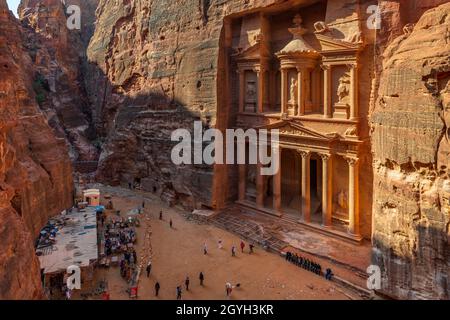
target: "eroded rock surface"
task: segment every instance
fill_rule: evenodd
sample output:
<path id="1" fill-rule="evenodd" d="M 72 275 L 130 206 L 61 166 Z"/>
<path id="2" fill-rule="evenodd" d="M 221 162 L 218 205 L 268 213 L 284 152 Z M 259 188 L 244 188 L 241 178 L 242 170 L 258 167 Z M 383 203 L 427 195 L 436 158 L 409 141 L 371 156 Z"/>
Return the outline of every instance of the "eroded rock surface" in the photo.
<path id="1" fill-rule="evenodd" d="M 20 3 L 19 11 L 20 19 L 23 26 L 22 31 L 25 37 L 26 50 L 30 55 L 35 67 L 34 82 L 34 88 L 38 96 L 39 105 L 58 137 L 65 138 L 70 148 L 70 156 L 73 161 L 96 161 L 98 157 L 98 151 L 94 144 L 96 137 L 95 131 L 91 124 L 91 112 L 84 86 L 84 72 L 86 57 L 86 48 L 93 31 L 93 19 L 97 0 L 81 1 L 65 1 L 65 6 L 61 0 L 25 0 Z M 81 29 L 68 29 L 67 24 L 68 19 L 67 8 L 73 4 L 79 6 L 81 11 Z"/>
<path id="2" fill-rule="evenodd" d="M 33 88 L 33 62 L 22 41 L 23 33 L 19 23 L 8 10 L 5 0 L 0 0 L 0 226 L 0 240 L 2 248 L 0 252 L 0 299 L 35 299 L 43 297 L 41 288 L 39 263 L 34 251 L 34 241 L 40 229 L 50 217 L 71 206 L 73 186 L 72 181 L 72 169 L 65 140 L 56 137 L 46 118 L 38 106 Z"/>
<path id="3" fill-rule="evenodd" d="M 448 299 L 450 295 L 450 240 L 449 225 L 450 221 L 449 140 L 449 123 L 448 119 L 450 71 L 450 3 L 425 11 L 415 25 L 408 24 L 399 37 L 381 38 L 380 46 L 387 46 L 380 60 L 382 66 L 378 96 L 372 118 L 372 149 L 374 156 L 374 182 L 373 225 L 374 262 L 383 269 L 383 290 L 399 298 L 428 299 L 433 298 Z"/>

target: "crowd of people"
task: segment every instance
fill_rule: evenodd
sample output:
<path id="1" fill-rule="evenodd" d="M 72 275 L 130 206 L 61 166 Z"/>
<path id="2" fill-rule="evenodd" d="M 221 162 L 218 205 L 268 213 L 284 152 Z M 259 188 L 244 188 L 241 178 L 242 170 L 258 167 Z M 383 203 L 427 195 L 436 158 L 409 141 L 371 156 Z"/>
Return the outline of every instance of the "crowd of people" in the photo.
<path id="1" fill-rule="evenodd" d="M 105 252 L 107 256 L 120 253 L 128 253 L 133 250 L 133 245 L 136 240 L 136 232 L 134 228 L 128 221 L 124 221 L 122 217 L 119 217 L 106 225 L 105 234 L 104 232 L 105 240 Z"/>
<path id="2" fill-rule="evenodd" d="M 286 254 L 286 259 L 287 261 L 292 263 L 297 266 L 314 273 L 318 275 L 322 275 L 322 266 L 318 263 L 315 262 L 296 254 L 289 251 Z M 327 268 L 324 276 L 327 280 L 331 280 L 333 275 L 331 269 Z"/>

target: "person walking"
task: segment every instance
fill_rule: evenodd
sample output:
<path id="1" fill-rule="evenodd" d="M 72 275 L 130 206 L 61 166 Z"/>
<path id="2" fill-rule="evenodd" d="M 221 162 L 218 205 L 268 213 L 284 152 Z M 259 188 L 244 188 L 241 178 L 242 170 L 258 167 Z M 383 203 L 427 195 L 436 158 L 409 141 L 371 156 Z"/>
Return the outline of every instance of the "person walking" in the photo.
<path id="1" fill-rule="evenodd" d="M 252 243 L 253 244 L 249 244 L 249 250 L 250 248 L 249 254 L 255 253 L 254 252 L 254 244 Z"/>
<path id="2" fill-rule="evenodd" d="M 188 275 L 185 280 L 186 291 L 189 291 L 189 288 L 190 280 Z"/>
<path id="3" fill-rule="evenodd" d="M 231 251 L 232 253 L 232 257 L 235 257 L 236 255 L 236 248 L 233 244 Z"/>
<path id="4" fill-rule="evenodd" d="M 157 297 L 159 294 L 160 286 L 159 282 L 156 282 L 155 287 L 155 296 Z"/>
<path id="5" fill-rule="evenodd" d="M 232 291 L 232 287 L 231 283 L 227 282 L 226 285 L 226 295 L 229 299 L 231 296 Z"/>
<path id="6" fill-rule="evenodd" d="M 151 271 L 152 265 L 151 261 L 149 261 L 146 268 L 147 275 L 147 279 L 149 276 Z"/>
<path id="7" fill-rule="evenodd" d="M 201 271 L 199 275 L 200 285 L 203 286 L 204 284 L 204 275 Z"/>
<path id="8" fill-rule="evenodd" d="M 142 208 L 145 208 L 145 200 L 143 200 L 142 204 Z"/>
<path id="9" fill-rule="evenodd" d="M 173 223 L 171 218 L 169 223 L 171 230 L 173 227 Z"/>
<path id="10" fill-rule="evenodd" d="M 176 293 L 177 291 L 177 300 L 181 300 L 182 298 L 182 291 L 181 286 L 177 286 Z"/>
<path id="11" fill-rule="evenodd" d="M 218 242 L 218 248 L 221 249 L 223 248 L 223 243 L 222 239 L 219 239 Z"/>
<path id="12" fill-rule="evenodd" d="M 244 241 L 241 240 L 240 245 L 242 254 L 243 253 L 244 253 L 245 244 Z"/>
<path id="13" fill-rule="evenodd" d="M 161 209 L 159 215 L 159 220 L 162 220 L 163 218 L 163 213 Z"/>
<path id="14" fill-rule="evenodd" d="M 208 251 L 207 250 L 207 243 L 205 242 L 203 247 L 204 255 L 207 255 Z"/>

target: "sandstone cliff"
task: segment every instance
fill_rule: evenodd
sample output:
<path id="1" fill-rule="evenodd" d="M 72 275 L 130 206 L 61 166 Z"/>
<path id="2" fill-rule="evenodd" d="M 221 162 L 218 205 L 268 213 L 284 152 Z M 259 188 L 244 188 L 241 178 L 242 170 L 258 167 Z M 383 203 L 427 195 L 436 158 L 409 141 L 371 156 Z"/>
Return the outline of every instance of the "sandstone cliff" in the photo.
<path id="1" fill-rule="evenodd" d="M 374 155 L 373 252 L 373 261 L 383 269 L 383 290 L 397 297 L 414 299 L 435 298 L 450 299 L 450 215 L 449 144 L 450 34 L 450 3 L 438 6 L 438 1 L 423 1 L 415 5 L 388 1 L 380 1 L 383 14 L 382 27 L 378 41 L 379 51 L 382 55 L 378 57 L 381 66 L 376 103 L 372 115 L 372 150 Z M 425 12 L 432 5 L 437 6 Z M 394 18 L 389 13 L 395 12 Z"/>
<path id="2" fill-rule="evenodd" d="M 91 124 L 91 111 L 84 87 L 84 70 L 86 58 L 86 48 L 93 31 L 93 18 L 96 6 L 98 0 L 80 1 L 65 1 L 65 6 L 61 0 L 23 0 L 19 8 L 19 14 L 23 27 L 26 48 L 32 59 L 35 67 L 34 81 L 40 107 L 58 136 L 66 139 L 70 149 L 70 156 L 73 161 L 94 161 L 98 159 L 98 151 L 92 142 L 96 139 L 96 135 Z M 81 30 L 71 30 L 67 28 L 68 15 L 66 9 L 72 4 L 78 5 L 81 10 Z"/>
<path id="3" fill-rule="evenodd" d="M 0 0 L 0 226 L 0 240 L 2 247 L 0 254 L 0 299 L 34 299 L 42 297 L 39 263 L 34 251 L 34 241 L 41 227 L 45 224 L 49 217 L 71 206 L 72 202 L 72 171 L 67 147 L 64 139 L 56 138 L 44 115 L 39 108 L 33 88 L 34 81 L 33 72 L 34 68 L 32 59 L 23 44 L 28 42 L 22 38 L 24 33 L 19 23 L 9 11 L 5 0 Z"/>

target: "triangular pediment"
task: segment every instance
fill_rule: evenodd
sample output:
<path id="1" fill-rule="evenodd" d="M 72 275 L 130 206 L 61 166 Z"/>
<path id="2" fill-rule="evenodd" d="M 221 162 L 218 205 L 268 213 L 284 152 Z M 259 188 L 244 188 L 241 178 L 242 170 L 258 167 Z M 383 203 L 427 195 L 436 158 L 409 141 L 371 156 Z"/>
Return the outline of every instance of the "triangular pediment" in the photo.
<path id="1" fill-rule="evenodd" d="M 259 127 L 256 129 L 265 129 L 269 130 L 278 129 L 281 136 L 295 136 L 303 138 L 308 138 L 312 139 L 330 141 L 335 139 L 337 137 L 334 135 L 326 135 L 304 126 L 301 124 L 290 121 L 283 120 L 264 126 Z"/>
<path id="2" fill-rule="evenodd" d="M 316 34 L 316 36 L 319 41 L 321 47 L 321 51 L 324 52 L 329 52 L 358 50 L 360 46 L 358 43 L 351 43 L 346 41 L 340 40 L 335 39 L 329 36 L 321 34 Z"/>
<path id="3" fill-rule="evenodd" d="M 240 50 L 232 56 L 237 60 L 252 60 L 257 59 L 261 56 L 260 51 L 260 43 L 256 43 L 255 45 Z"/>
<path id="4" fill-rule="evenodd" d="M 260 39 L 254 45 L 246 47 L 247 48 L 239 48 L 235 49 L 236 51 L 232 56 L 235 60 L 239 61 L 240 60 L 252 60 L 264 58 L 270 58 L 271 54 L 270 49 L 267 43 Z"/>

